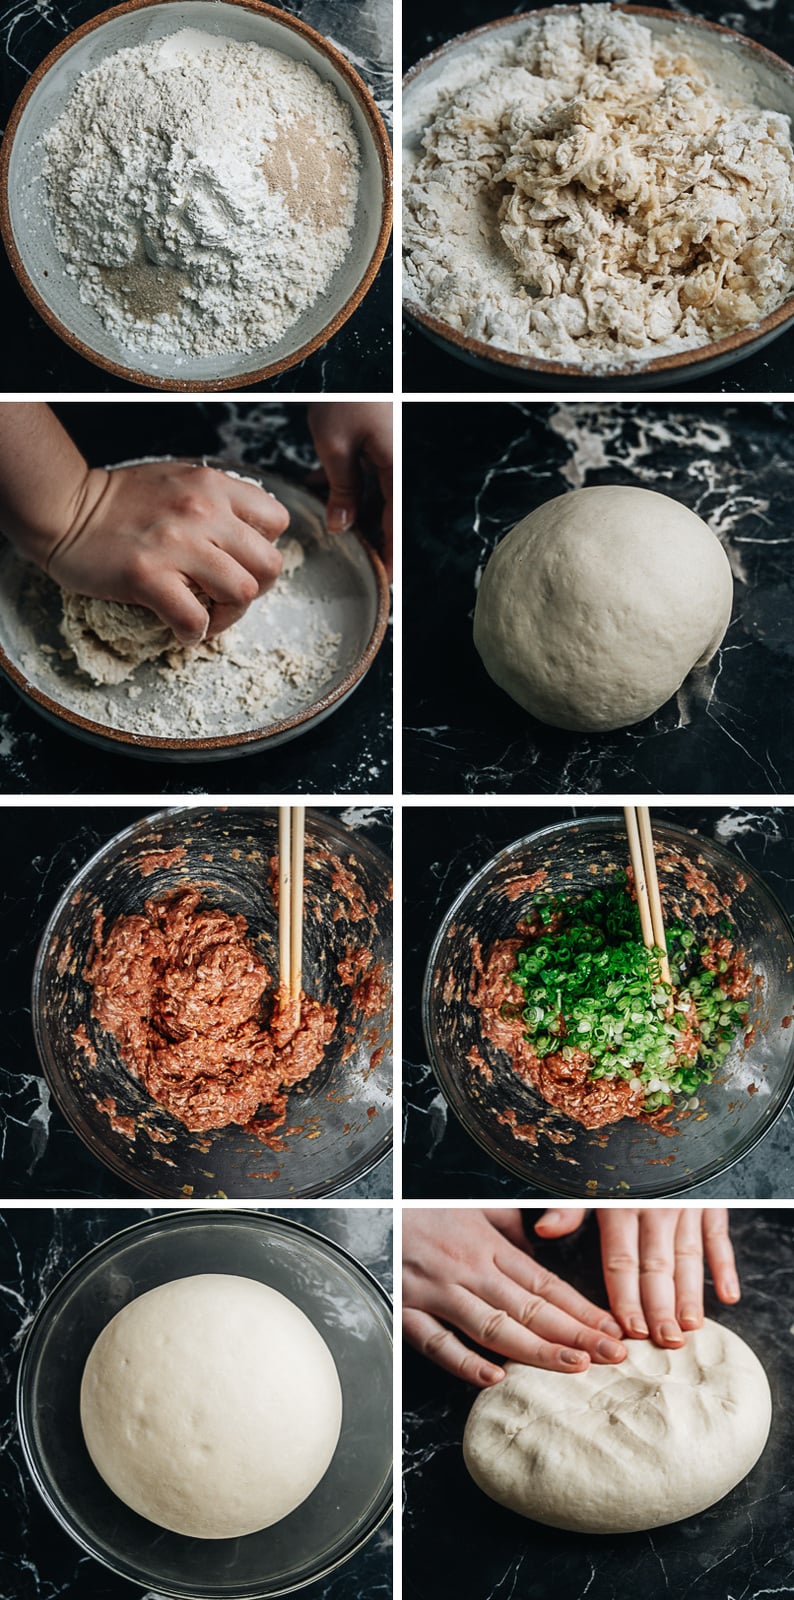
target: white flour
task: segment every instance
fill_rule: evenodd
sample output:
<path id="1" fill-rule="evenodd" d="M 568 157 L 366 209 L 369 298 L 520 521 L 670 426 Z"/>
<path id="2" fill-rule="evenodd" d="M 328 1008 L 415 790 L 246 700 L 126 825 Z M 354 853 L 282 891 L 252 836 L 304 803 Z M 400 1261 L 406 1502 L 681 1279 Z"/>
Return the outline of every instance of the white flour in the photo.
<path id="1" fill-rule="evenodd" d="M 405 238 L 409 297 L 453 328 L 503 349 L 590 367 L 637 364 L 660 354 L 700 346 L 758 322 L 794 289 L 794 158 L 788 117 L 752 105 L 747 90 L 737 92 L 726 57 L 720 76 L 691 55 L 684 33 L 657 39 L 643 23 L 598 4 L 539 20 L 510 41 L 497 37 L 453 58 L 435 81 L 419 87 L 406 113 L 409 132 L 421 130 L 421 141 L 407 159 Z"/>
<path id="2" fill-rule="evenodd" d="M 253 351 L 273 344 L 324 291 L 350 247 L 357 197 L 360 156 L 351 116 L 335 89 L 309 67 L 270 49 L 185 28 L 160 41 L 119 50 L 80 77 L 64 109 L 45 138 L 44 172 L 55 237 L 68 272 L 79 280 L 81 298 L 126 347 L 148 353 L 204 355 Z"/>
<path id="3" fill-rule="evenodd" d="M 20 617 L 38 637 L 36 653 L 20 655 L 21 667 L 45 692 L 85 718 L 133 733 L 164 738 L 200 738 L 262 727 L 316 701 L 339 672 L 341 637 L 327 625 L 322 605 L 302 588 L 293 589 L 294 566 L 287 566 L 268 593 L 249 607 L 243 619 L 215 639 L 192 649 L 172 649 L 158 661 L 143 662 L 127 679 L 111 686 L 94 684 L 76 668 L 72 649 L 46 642 L 60 626 L 61 590 L 37 568 L 27 568 L 21 587 Z"/>

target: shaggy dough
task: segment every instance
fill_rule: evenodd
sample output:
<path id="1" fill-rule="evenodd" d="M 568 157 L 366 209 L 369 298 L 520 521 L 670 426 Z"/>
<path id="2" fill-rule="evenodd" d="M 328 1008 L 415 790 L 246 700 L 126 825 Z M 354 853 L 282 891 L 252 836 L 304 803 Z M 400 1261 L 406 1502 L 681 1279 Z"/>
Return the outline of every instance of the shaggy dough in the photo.
<path id="1" fill-rule="evenodd" d="M 684 30 L 657 36 L 641 21 L 600 5 L 582 5 L 569 13 L 538 18 L 512 40 L 478 38 L 475 49 L 453 53 L 416 92 L 415 117 L 407 104 L 412 145 L 406 156 L 405 250 L 409 297 L 454 329 L 502 349 L 586 367 L 631 365 L 710 342 L 754 324 L 781 304 L 794 289 L 794 164 L 789 117 L 750 103 L 765 89 L 741 68 L 737 52 L 725 48 L 701 65 Z"/>
<path id="2" fill-rule="evenodd" d="M 593 487 L 574 491 L 545 503 L 516 525 L 491 555 L 479 588 L 474 616 L 474 642 L 491 677 L 526 710 L 545 724 L 576 731 L 609 730 L 635 723 L 652 714 L 675 693 L 693 667 L 705 664 L 718 648 L 730 620 L 733 588 L 729 562 L 717 538 L 699 517 L 670 497 L 633 487 Z"/>
<path id="3" fill-rule="evenodd" d="M 180 645 L 172 631 L 148 608 L 73 594 L 64 591 L 62 595 L 63 613 L 59 629 L 81 670 L 97 684 L 112 685 L 128 680 L 140 665 L 164 656 L 172 658 L 175 665 L 182 665 L 195 649 L 216 653 L 226 651 L 234 641 L 234 627 L 228 629 L 207 644 L 186 648 Z M 289 577 L 304 561 L 303 548 L 297 540 L 284 537 L 277 542 L 283 561 L 281 577 Z"/>
<path id="4" fill-rule="evenodd" d="M 707 1319 L 680 1350 L 663 1350 L 646 1341 L 629 1341 L 627 1359 L 619 1366 L 591 1365 L 583 1374 L 569 1375 L 508 1363 L 504 1380 L 479 1394 L 468 1419 L 464 1439 L 465 1464 L 478 1486 L 501 1505 L 549 1526 L 585 1533 L 621 1533 L 651 1529 L 692 1516 L 714 1504 L 747 1475 L 765 1447 L 771 1420 L 771 1398 L 765 1371 L 751 1349 L 731 1331 Z"/>
<path id="5" fill-rule="evenodd" d="M 88 1357 L 81 1386 L 80 1407 L 84 1439 L 96 1469 L 114 1493 L 132 1509 L 159 1526 L 187 1536 L 210 1539 L 236 1538 L 272 1525 L 300 1505 L 323 1477 L 336 1449 L 341 1429 L 342 1399 L 337 1370 L 327 1345 L 303 1311 L 278 1292 L 249 1278 L 221 1274 L 205 1274 L 176 1280 L 147 1292 L 123 1308 L 101 1332 Z"/>

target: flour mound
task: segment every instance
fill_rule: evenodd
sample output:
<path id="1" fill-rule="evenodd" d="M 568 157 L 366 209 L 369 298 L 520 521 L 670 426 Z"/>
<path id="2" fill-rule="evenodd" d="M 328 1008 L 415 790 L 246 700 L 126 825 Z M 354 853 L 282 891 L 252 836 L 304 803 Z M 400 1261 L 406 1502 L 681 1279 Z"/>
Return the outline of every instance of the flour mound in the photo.
<path id="1" fill-rule="evenodd" d="M 582 365 L 631 364 L 711 342 L 756 323 L 794 290 L 794 162 L 789 117 L 751 105 L 747 89 L 718 81 L 682 47 L 681 35 L 657 39 L 645 24 L 593 3 L 568 15 L 540 19 L 515 40 L 478 43 L 477 55 L 454 59 L 428 93 L 420 91 L 424 149 L 407 162 L 405 234 L 408 293 L 418 304 L 455 329 L 505 350 Z"/>
<path id="2" fill-rule="evenodd" d="M 115 685 L 130 679 L 140 665 L 164 657 L 167 668 L 183 673 L 197 659 L 210 659 L 219 653 L 234 659 L 236 642 L 235 626 L 196 646 L 182 646 L 171 629 L 146 607 L 105 600 L 64 592 L 62 596 L 63 613 L 59 629 L 81 670 L 97 685 Z M 280 578 L 288 578 L 304 562 L 304 552 L 298 540 L 284 538 L 277 546 L 284 559 Z"/>
<path id="3" fill-rule="evenodd" d="M 356 208 L 360 154 L 349 109 L 311 67 L 256 44 L 232 41 L 184 28 L 161 40 L 118 50 L 81 77 L 45 140 L 44 174 L 55 238 L 68 274 L 78 279 L 80 296 L 124 346 L 144 353 L 197 356 L 251 351 L 273 345 L 324 291 L 349 249 Z"/>

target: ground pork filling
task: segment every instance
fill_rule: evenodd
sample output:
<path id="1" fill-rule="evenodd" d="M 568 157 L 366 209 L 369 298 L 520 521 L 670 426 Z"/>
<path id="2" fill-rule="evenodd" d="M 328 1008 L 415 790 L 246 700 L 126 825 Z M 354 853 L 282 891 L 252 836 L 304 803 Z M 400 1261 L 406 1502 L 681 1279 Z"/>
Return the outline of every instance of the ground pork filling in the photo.
<path id="1" fill-rule="evenodd" d="M 321 1062 L 336 1025 L 336 1010 L 303 994 L 298 1022 L 284 995 L 274 988 L 270 971 L 251 943 L 245 918 L 201 905 L 201 890 L 189 886 L 159 899 L 146 900 L 143 914 L 119 917 L 105 933 L 101 912 L 95 918 L 94 941 L 83 976 L 93 989 L 92 1011 L 99 1024 L 116 1039 L 121 1059 L 157 1103 L 192 1131 L 214 1130 L 235 1123 L 264 1138 L 285 1120 L 289 1088 L 308 1077 Z"/>
<path id="2" fill-rule="evenodd" d="M 483 1035 L 495 1047 L 506 1054 L 517 1077 L 534 1087 L 545 1101 L 589 1130 L 630 1118 L 658 1121 L 668 1114 L 669 1108 L 649 1114 L 645 1108 L 645 1094 L 623 1078 L 591 1078 L 593 1060 L 586 1052 L 574 1049 L 567 1060 L 558 1052 L 539 1058 L 527 1036 L 522 1014 L 525 998 L 521 987 L 510 980 L 518 952 L 527 945 L 527 936 L 497 941 L 484 958 L 479 941 L 474 939 L 472 949 L 473 964 L 469 996 L 471 1004 L 479 1010 Z M 731 999 L 741 1000 L 750 994 L 753 978 L 742 951 L 736 951 L 728 938 L 713 943 L 711 955 L 703 958 L 703 966 L 714 968 L 720 959 L 727 959 L 729 964 L 721 983 Z M 701 1047 L 697 1015 L 692 1003 L 680 1017 L 680 1035 L 674 1049 L 677 1060 L 696 1061 Z M 673 997 L 676 1001 L 680 993 L 674 988 Z"/>

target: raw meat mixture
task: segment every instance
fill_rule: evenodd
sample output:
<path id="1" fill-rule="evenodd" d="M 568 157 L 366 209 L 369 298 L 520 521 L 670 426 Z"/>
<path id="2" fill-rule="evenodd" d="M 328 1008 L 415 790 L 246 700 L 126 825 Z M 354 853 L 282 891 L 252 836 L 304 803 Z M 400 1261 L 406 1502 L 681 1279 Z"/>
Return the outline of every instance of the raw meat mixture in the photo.
<path id="1" fill-rule="evenodd" d="M 201 891 L 188 886 L 162 898 L 146 900 L 144 914 L 119 917 L 105 934 L 101 912 L 96 913 L 93 946 L 83 975 L 93 989 L 93 1016 L 116 1040 L 123 1063 L 140 1080 L 155 1101 L 192 1131 L 206 1131 L 235 1123 L 264 1138 L 285 1119 L 288 1090 L 316 1070 L 335 1031 L 336 1009 L 303 995 L 297 1027 L 283 996 L 273 991 L 270 972 L 250 941 L 245 917 L 201 906 Z"/>

